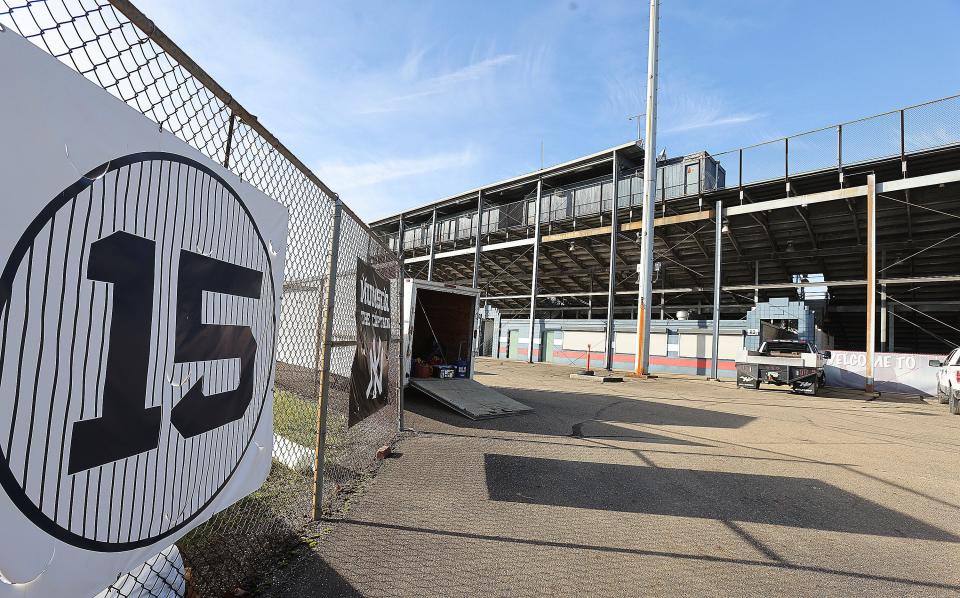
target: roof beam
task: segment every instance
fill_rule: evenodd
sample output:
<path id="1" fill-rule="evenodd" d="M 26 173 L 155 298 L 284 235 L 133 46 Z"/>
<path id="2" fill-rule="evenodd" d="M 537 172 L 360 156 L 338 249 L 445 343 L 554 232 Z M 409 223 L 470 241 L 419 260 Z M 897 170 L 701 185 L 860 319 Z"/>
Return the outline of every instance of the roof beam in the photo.
<path id="1" fill-rule="evenodd" d="M 811 244 L 814 249 L 818 249 L 818 243 L 810 219 L 808 209 L 803 203 L 799 205 L 794 205 L 793 208 L 802 221 L 807 231 Z M 798 196 L 799 192 L 794 182 L 788 181 L 787 183 L 788 195 Z"/>
<path id="2" fill-rule="evenodd" d="M 681 266 L 679 269 L 681 271 L 693 282 L 695 286 L 702 286 L 703 277 L 683 266 L 683 259 L 676 251 L 675 246 L 671 246 L 666 236 L 661 233 L 657 233 L 655 228 L 654 230 L 655 238 L 659 238 L 664 245 L 666 251 L 677 264 Z"/>
<path id="3" fill-rule="evenodd" d="M 776 283 L 737 285 L 729 285 L 720 287 L 725 291 L 747 291 L 755 288 L 766 289 L 784 289 L 806 287 L 852 287 L 863 286 L 867 285 L 867 280 L 839 280 L 835 281 L 827 281 Z M 960 275 L 951 275 L 947 276 L 882 278 L 876 279 L 879 284 L 895 285 L 904 284 L 930 284 L 956 282 L 960 282 Z M 704 291 L 703 289 L 684 287 L 675 287 L 673 288 L 654 289 L 654 294 L 684 294 Z M 607 296 L 607 291 L 602 292 L 582 293 L 548 293 L 540 296 L 545 298 L 553 297 Z M 636 288 L 631 290 L 617 291 L 616 295 L 635 295 L 639 292 Z M 505 299 L 524 298 L 524 295 L 511 296 L 489 297 L 489 299 Z"/>
<path id="4" fill-rule="evenodd" d="M 608 262 L 601 260 L 598 255 L 594 252 L 588 238 L 587 242 L 583 243 L 579 246 L 585 253 L 601 267 L 605 267 L 608 263 Z M 611 227 L 605 227 L 608 229 Z"/>

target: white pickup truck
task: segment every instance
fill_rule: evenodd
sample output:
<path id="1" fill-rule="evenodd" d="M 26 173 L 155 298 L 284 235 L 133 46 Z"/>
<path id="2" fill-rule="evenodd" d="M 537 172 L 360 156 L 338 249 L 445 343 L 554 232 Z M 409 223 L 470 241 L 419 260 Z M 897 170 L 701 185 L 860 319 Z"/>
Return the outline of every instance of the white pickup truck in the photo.
<path id="1" fill-rule="evenodd" d="M 793 392 L 815 395 L 824 384 L 824 363 L 831 356 L 829 351 L 821 352 L 808 342 L 796 340 L 770 340 L 762 343 L 758 351 L 742 350 L 736 365 L 738 386 L 756 389 L 763 383 L 778 385 L 789 385 Z"/>
<path id="2" fill-rule="evenodd" d="M 940 403 L 949 403 L 949 410 L 951 414 L 960 415 L 960 348 L 955 348 L 943 361 L 937 360 L 930 360 L 929 365 L 937 368 L 937 396 Z"/>

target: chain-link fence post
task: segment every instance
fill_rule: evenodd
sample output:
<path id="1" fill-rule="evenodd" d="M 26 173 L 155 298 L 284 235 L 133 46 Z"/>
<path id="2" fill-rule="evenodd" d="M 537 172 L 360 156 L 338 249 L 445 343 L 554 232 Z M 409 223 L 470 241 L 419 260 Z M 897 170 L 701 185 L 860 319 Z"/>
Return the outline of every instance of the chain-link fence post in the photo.
<path id="1" fill-rule="evenodd" d="M 318 359 L 315 367 L 319 372 L 319 402 L 317 408 L 317 417 L 314 474 L 313 504 L 312 515 L 314 520 L 319 520 L 322 515 L 323 504 L 324 452 L 327 428 L 327 411 L 329 399 L 330 359 L 333 318 L 333 308 L 335 299 L 342 211 L 340 198 L 336 197 L 334 203 L 334 211 L 333 228 L 330 241 L 329 262 L 324 293 L 321 299 L 321 312 L 318 324 L 323 336 L 318 335 Z"/>
<path id="2" fill-rule="evenodd" d="M 404 338 L 405 330 L 404 318 L 405 314 L 404 309 L 405 276 L 401 258 L 398 262 L 397 270 L 398 292 L 397 308 L 400 312 L 399 323 L 399 346 L 396 351 L 400 354 L 397 395 L 398 404 L 397 421 L 397 431 L 401 433 L 405 430 L 404 413 L 404 396 L 406 359 L 405 354 Z"/>
<path id="3" fill-rule="evenodd" d="M 236 117 L 235 113 L 232 111 L 229 119 L 223 164 L 224 168 L 229 168 L 232 149 Z"/>

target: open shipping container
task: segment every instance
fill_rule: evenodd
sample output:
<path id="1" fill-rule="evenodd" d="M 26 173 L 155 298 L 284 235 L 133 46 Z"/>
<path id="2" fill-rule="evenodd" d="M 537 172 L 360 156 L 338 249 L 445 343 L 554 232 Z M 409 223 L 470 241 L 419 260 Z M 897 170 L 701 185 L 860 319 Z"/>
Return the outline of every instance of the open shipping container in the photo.
<path id="1" fill-rule="evenodd" d="M 412 387 L 473 420 L 529 412 L 530 408 L 474 380 L 475 359 L 474 338 L 478 315 L 480 290 L 474 288 L 408 278 L 404 280 L 403 357 L 403 379 L 405 387 Z M 415 377 L 414 359 L 428 359 L 436 354 L 449 366 L 467 359 L 466 376 L 449 379 Z"/>

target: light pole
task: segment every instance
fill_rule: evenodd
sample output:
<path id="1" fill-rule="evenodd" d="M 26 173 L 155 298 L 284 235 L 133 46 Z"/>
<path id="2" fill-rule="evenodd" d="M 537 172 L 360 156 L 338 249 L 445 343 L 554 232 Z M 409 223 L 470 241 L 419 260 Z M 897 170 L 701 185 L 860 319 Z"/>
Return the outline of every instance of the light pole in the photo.
<path id="1" fill-rule="evenodd" d="M 654 249 L 654 220 L 657 165 L 656 160 L 656 112 L 658 57 L 658 8 L 659 0 L 650 0 L 650 14 L 647 85 L 646 135 L 644 145 L 644 180 L 642 210 L 642 235 L 639 289 L 640 293 L 637 322 L 638 342 L 635 369 L 636 375 L 645 376 L 649 374 L 649 348 L 652 293 L 652 281 Z"/>
<path id="2" fill-rule="evenodd" d="M 641 119 L 646 113 L 640 113 L 629 117 L 628 116 L 628 120 L 637 120 L 637 140 L 642 140 L 642 132 L 643 122 Z"/>

